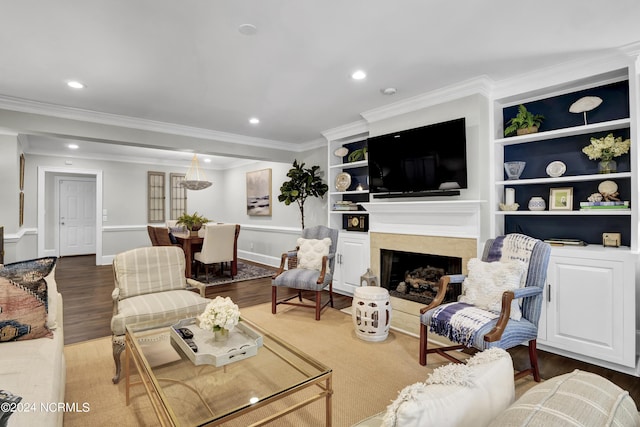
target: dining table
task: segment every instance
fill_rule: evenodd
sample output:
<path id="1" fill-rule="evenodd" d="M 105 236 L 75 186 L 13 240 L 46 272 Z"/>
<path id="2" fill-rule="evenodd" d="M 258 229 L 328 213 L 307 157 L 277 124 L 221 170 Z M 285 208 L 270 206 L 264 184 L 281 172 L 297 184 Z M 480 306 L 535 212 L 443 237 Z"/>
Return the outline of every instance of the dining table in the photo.
<path id="1" fill-rule="evenodd" d="M 182 247 L 185 254 L 185 259 L 186 263 L 185 270 L 185 276 L 188 278 L 192 278 L 192 271 L 193 255 L 201 249 L 204 238 L 196 232 L 185 231 L 187 232 L 172 232 L 173 235 Z M 238 268 L 237 255 L 237 241 L 240 230 L 240 225 L 236 224 L 233 253 L 233 260 L 231 263 L 231 275 L 236 277 Z"/>

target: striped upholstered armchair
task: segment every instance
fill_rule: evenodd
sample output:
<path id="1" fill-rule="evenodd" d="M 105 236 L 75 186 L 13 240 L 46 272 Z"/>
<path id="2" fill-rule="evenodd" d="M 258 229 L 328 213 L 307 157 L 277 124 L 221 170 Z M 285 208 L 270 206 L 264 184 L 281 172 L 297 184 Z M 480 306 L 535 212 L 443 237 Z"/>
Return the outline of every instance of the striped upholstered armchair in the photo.
<path id="1" fill-rule="evenodd" d="M 272 313 L 276 315 L 277 305 L 284 304 L 315 309 L 315 319 L 320 320 L 321 310 L 328 305 L 333 305 L 332 283 L 338 236 L 338 230 L 322 226 L 303 229 L 301 238 L 298 238 L 296 250 L 282 254 L 280 268 L 272 278 Z M 289 295 L 279 300 L 277 295 L 278 289 L 283 287 L 298 290 L 293 296 Z M 316 294 L 313 304 L 303 303 L 302 291 L 310 291 Z M 322 305 L 322 291 L 329 286 L 329 299 Z M 298 302 L 290 301 L 298 297 Z"/>
<path id="2" fill-rule="evenodd" d="M 454 362 L 459 362 L 456 358 L 445 352 L 470 347 L 480 350 L 496 347 L 507 349 L 522 344 L 528 344 L 531 367 L 516 374 L 516 379 L 532 373 L 535 381 L 540 381 L 537 359 L 536 342 L 550 251 L 550 247 L 546 242 L 516 233 L 487 240 L 481 260 L 471 259 L 467 267 L 467 276 L 459 275 L 444 276 L 440 279 L 438 292 L 433 302 L 421 310 L 419 363 L 426 366 L 427 353 L 436 353 Z M 442 304 L 448 283 L 462 283 L 463 293 L 457 302 Z M 428 331 L 442 336 L 457 344 L 452 346 L 428 348 Z"/>
<path id="3" fill-rule="evenodd" d="M 113 383 L 119 382 L 121 371 L 121 354 L 125 347 L 126 326 L 144 322 L 158 327 L 172 324 L 180 320 L 201 314 L 210 300 L 201 296 L 197 293 L 187 289 L 188 286 L 204 289 L 204 285 L 194 280 L 185 278 L 185 256 L 182 249 L 174 246 L 155 246 L 134 249 L 116 255 L 113 265 L 115 287 L 112 293 L 113 305 L 113 316 L 111 322 L 113 353 L 116 369 Z"/>

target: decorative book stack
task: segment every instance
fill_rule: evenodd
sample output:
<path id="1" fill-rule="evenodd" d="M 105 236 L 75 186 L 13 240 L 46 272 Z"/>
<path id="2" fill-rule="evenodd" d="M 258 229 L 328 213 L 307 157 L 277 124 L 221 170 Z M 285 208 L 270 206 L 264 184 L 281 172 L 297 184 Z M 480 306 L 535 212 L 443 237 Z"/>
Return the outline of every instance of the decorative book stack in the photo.
<path id="1" fill-rule="evenodd" d="M 610 201 L 592 202 L 587 201 L 583 202 L 580 202 L 580 210 L 608 209 L 630 209 L 629 201 Z"/>
<path id="2" fill-rule="evenodd" d="M 351 201 L 338 201 L 334 203 L 333 208 L 334 211 L 357 211 L 359 206 L 355 203 Z"/>

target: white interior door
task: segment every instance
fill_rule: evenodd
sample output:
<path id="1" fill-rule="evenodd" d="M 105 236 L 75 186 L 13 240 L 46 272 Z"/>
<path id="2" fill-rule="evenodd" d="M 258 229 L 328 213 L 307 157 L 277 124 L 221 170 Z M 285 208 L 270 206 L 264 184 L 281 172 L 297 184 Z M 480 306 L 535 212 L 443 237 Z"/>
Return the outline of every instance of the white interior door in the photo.
<path id="1" fill-rule="evenodd" d="M 72 178 L 65 178 L 59 180 L 59 252 L 60 256 L 96 254 L 96 243 L 95 239 L 96 233 L 96 183 L 95 179 L 85 178 L 80 179 Z"/>

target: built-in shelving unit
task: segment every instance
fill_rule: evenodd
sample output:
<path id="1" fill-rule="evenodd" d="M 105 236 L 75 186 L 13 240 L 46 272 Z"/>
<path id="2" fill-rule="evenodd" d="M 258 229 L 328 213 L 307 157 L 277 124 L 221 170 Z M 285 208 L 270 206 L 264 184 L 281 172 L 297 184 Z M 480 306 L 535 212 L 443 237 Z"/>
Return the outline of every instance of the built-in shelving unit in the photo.
<path id="1" fill-rule="evenodd" d="M 495 101 L 496 137 L 493 142 L 497 163 L 495 187 L 498 202 L 503 201 L 504 188 L 514 188 L 519 207 L 518 211 L 501 211 L 495 206 L 494 216 L 497 234 L 520 231 L 541 239 L 560 238 L 578 238 L 590 244 L 600 244 L 602 232 L 621 232 L 624 246 L 630 247 L 635 244 L 636 226 L 631 222 L 632 210 L 605 210 L 579 211 L 579 203 L 598 191 L 598 184 L 605 180 L 612 180 L 618 185 L 621 199 L 631 201 L 632 195 L 631 183 L 636 171 L 631 170 L 631 154 L 615 158 L 618 164 L 618 173 L 597 174 L 597 161 L 591 160 L 581 151 L 583 147 L 589 145 L 591 137 L 600 138 L 609 133 L 629 139 L 632 122 L 630 118 L 628 70 L 622 69 L 612 73 L 592 77 L 588 83 L 581 81 L 573 88 L 568 84 L 561 93 L 551 90 L 547 93 L 542 90 L 534 95 L 522 94 L 521 99 L 511 96 L 507 102 L 500 100 Z M 530 112 L 546 116 L 539 132 L 522 136 L 506 137 L 502 135 L 504 125 L 515 113 L 519 104 L 524 104 Z M 549 210 L 550 190 L 556 188 L 570 188 L 573 194 L 573 205 L 571 210 Z M 598 96 L 603 100 L 602 104 L 586 114 L 587 125 L 583 114 L 570 113 L 569 106 L 583 96 Z M 519 180 L 508 180 L 502 169 L 503 162 L 517 160 L 528 162 Z M 566 173 L 559 177 L 549 177 L 546 173 L 546 166 L 553 161 L 563 161 L 567 167 Z M 529 211 L 527 207 L 529 199 L 534 196 L 543 197 L 547 205 L 546 211 Z"/>
<path id="2" fill-rule="evenodd" d="M 368 221 L 368 213 L 361 204 L 369 201 L 368 176 L 368 163 L 366 159 L 352 162 L 348 161 L 348 154 L 366 145 L 367 133 L 361 133 L 354 136 L 343 137 L 336 140 L 329 140 L 328 161 L 329 166 L 328 183 L 330 189 L 328 201 L 328 223 L 330 227 L 340 230 L 336 255 L 333 284 L 334 291 L 342 294 L 353 295 L 355 289 L 360 286 L 360 277 L 366 270 L 369 265 L 369 244 Z M 350 186 L 343 191 L 336 189 L 336 178 L 343 173 L 349 174 L 351 181 Z M 333 210 L 335 203 L 349 201 L 357 205 L 358 210 Z M 339 157 L 334 154 L 338 148 L 346 148 L 347 154 Z M 358 225 L 354 227 L 353 219 L 355 215 Z"/>
<path id="3" fill-rule="evenodd" d="M 565 246 L 552 248 L 538 338 L 539 348 L 637 375 L 635 283 L 638 243 L 637 156 L 635 139 L 637 122 L 630 113 L 637 110 L 637 72 L 629 66 L 545 89 L 544 87 L 494 100 L 493 147 L 495 161 L 494 178 L 493 235 L 520 232 L 540 239 L 561 238 L 581 239 L 589 245 L 583 247 Z M 599 138 L 609 134 L 632 139 L 631 153 L 614 158 L 619 166 L 616 173 L 598 174 L 597 160 L 591 160 L 581 150 L 589 144 L 592 137 Z M 598 185 L 607 179 L 618 184 L 620 199 L 630 202 L 631 209 L 580 210 L 580 203 L 598 191 Z M 504 138 L 504 123 L 515 116 L 519 104 L 524 104 L 529 112 L 546 116 L 539 133 Z M 574 195 L 571 210 L 549 210 L 550 190 L 569 187 Z M 583 114 L 570 113 L 569 105 L 585 96 L 598 96 L 603 103 L 586 114 L 587 125 Z M 526 166 L 519 180 L 508 180 L 502 165 L 507 161 L 526 161 Z M 514 188 L 518 211 L 501 211 L 498 204 L 504 202 L 505 188 Z M 602 234 L 606 232 L 622 233 L 622 247 L 602 247 Z M 567 171 L 560 177 L 547 176 L 546 166 L 553 161 L 563 161 Z M 544 198 L 548 207 L 543 211 L 528 211 L 528 200 L 535 196 Z"/>

